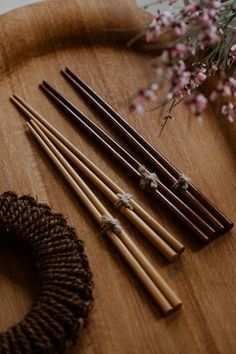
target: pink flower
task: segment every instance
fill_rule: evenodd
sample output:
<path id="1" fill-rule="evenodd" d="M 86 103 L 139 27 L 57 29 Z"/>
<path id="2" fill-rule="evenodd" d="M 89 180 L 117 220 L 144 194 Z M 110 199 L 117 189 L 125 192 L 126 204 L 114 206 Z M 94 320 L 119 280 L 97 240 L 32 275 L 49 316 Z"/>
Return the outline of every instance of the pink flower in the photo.
<path id="1" fill-rule="evenodd" d="M 146 31 L 146 38 L 147 42 L 150 42 L 155 40 L 159 37 L 162 32 L 162 30 L 170 26 L 173 22 L 173 17 L 171 13 L 167 11 L 166 11 L 162 13 L 161 14 L 159 10 L 157 17 L 153 19 L 153 21 L 147 26 Z"/>
<path id="2" fill-rule="evenodd" d="M 230 49 L 230 51 L 234 52 L 235 50 L 236 52 L 236 44 L 232 45 L 232 47 Z"/>
<path id="3" fill-rule="evenodd" d="M 210 100 L 213 101 L 213 102 L 218 100 L 219 96 L 220 95 L 216 92 L 218 91 L 213 91 L 210 96 Z"/>
<path id="4" fill-rule="evenodd" d="M 156 19 L 153 19 L 153 20 L 148 26 L 146 30 L 146 38 L 147 42 L 151 42 L 157 39 L 161 32 L 161 28 L 159 24 L 158 24 Z"/>
<path id="5" fill-rule="evenodd" d="M 156 17 L 146 28 L 146 35 L 147 41 L 154 41 L 163 33 L 174 32 L 179 38 L 168 45 L 162 51 L 160 56 L 152 64 L 155 70 L 155 80 L 159 86 L 165 91 L 164 103 L 174 99 L 173 108 L 181 99 L 186 99 L 186 104 L 191 113 L 201 120 L 202 113 L 207 106 L 208 100 L 204 95 L 196 91 L 198 87 L 208 79 L 218 73 L 220 79 L 215 88 L 211 93 L 209 99 L 214 102 L 218 101 L 221 105 L 221 112 L 232 122 L 236 117 L 236 75 L 230 73 L 236 73 L 236 43 L 235 39 L 236 1 L 230 0 L 193 0 L 188 2 L 184 9 L 176 13 L 158 11 Z M 133 109 L 137 111 L 143 112 L 143 104 L 148 101 L 157 99 L 156 90 L 151 84 L 150 86 L 139 91 L 133 105 Z M 178 0 L 156 0 L 160 4 L 166 2 L 171 12 L 173 4 L 178 2 Z"/>
<path id="6" fill-rule="evenodd" d="M 173 99 L 174 98 L 182 98 L 185 96 L 187 91 L 189 90 L 191 73 L 188 71 L 184 71 L 180 76 L 174 77 L 176 78 L 172 80 L 171 91 Z M 170 97 L 170 96 L 171 95 L 167 96 Z"/>
<path id="7" fill-rule="evenodd" d="M 220 38 L 220 37 L 217 33 L 217 28 L 214 26 L 210 26 L 200 33 L 199 38 L 199 46 L 202 50 L 206 48 L 206 46 L 210 46 L 219 42 Z"/>
<path id="8" fill-rule="evenodd" d="M 183 58 L 186 53 L 188 52 L 188 46 L 182 43 L 178 43 L 163 51 L 161 58 L 163 63 L 169 63 L 178 58 Z"/>
<path id="9" fill-rule="evenodd" d="M 191 5 L 187 5 L 184 10 L 184 13 L 188 15 L 191 14 L 195 13 L 197 11 L 198 5 L 194 4 L 189 4 Z"/>
<path id="10" fill-rule="evenodd" d="M 135 112 L 142 115 L 143 113 L 144 115 L 144 107 L 142 103 L 137 100 L 136 100 L 132 102 L 131 102 L 129 106 L 129 110 L 132 112 Z"/>
<path id="11" fill-rule="evenodd" d="M 206 97 L 205 96 L 201 94 L 197 94 L 194 99 L 196 103 L 197 112 L 201 113 L 205 110 L 207 106 L 207 102 L 208 102 Z"/>
<path id="12" fill-rule="evenodd" d="M 208 101 L 206 97 L 203 94 L 195 93 L 186 100 L 186 104 L 192 114 L 194 114 L 200 121 L 201 119 L 201 113 L 206 109 Z"/>
<path id="13" fill-rule="evenodd" d="M 201 69 L 202 70 L 197 71 L 194 73 L 193 74 L 192 83 L 192 87 L 194 88 L 199 86 L 207 79 L 207 75 L 203 72 L 205 71 Z"/>
<path id="14" fill-rule="evenodd" d="M 172 12 L 166 11 L 161 15 L 160 16 L 160 22 L 162 23 L 162 27 L 165 28 L 169 26 L 173 23 L 173 15 L 170 13 Z"/>
<path id="15" fill-rule="evenodd" d="M 181 36 L 185 34 L 187 29 L 187 26 L 184 21 L 180 21 L 182 22 L 176 22 L 173 24 L 173 28 L 175 32 L 178 35 L 176 36 Z"/>
<path id="16" fill-rule="evenodd" d="M 152 100 L 152 101 L 156 100 L 156 96 L 154 92 L 151 88 L 148 88 L 143 91 L 143 96 L 148 100 Z"/>
<path id="17" fill-rule="evenodd" d="M 222 106 L 222 110 L 221 111 L 223 115 L 227 116 L 227 119 L 231 122 L 235 121 L 234 120 L 234 118 L 236 111 L 236 107 L 232 102 L 228 102 L 230 103 L 227 103 Z"/>
<path id="18" fill-rule="evenodd" d="M 179 60 L 177 63 L 172 66 L 168 67 L 165 75 L 166 75 L 167 80 L 171 80 L 175 78 L 180 76 L 185 71 L 186 67 L 186 66 L 183 60 Z"/>

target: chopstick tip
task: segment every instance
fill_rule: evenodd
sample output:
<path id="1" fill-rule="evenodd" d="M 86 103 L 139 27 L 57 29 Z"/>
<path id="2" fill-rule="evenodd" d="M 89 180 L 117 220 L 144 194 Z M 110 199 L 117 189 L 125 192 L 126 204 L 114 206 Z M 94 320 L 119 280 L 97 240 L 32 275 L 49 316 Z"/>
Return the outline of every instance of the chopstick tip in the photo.
<path id="1" fill-rule="evenodd" d="M 47 88 L 51 89 L 52 88 L 50 84 L 45 80 L 44 79 L 41 83 L 41 86 L 40 87 L 44 89 Z"/>
<path id="2" fill-rule="evenodd" d="M 172 303 L 172 307 L 168 310 L 163 313 L 163 314 L 165 317 L 172 314 L 176 312 L 182 308 L 182 303 L 179 299 L 179 302 L 173 305 Z"/>
<path id="3" fill-rule="evenodd" d="M 18 96 L 16 94 L 12 94 L 9 99 L 13 101 L 18 99 Z"/>
<path id="4" fill-rule="evenodd" d="M 185 249 L 185 247 L 183 244 L 181 248 L 179 248 L 178 253 L 179 254 L 183 253 Z"/>
<path id="5" fill-rule="evenodd" d="M 26 124 L 28 128 L 32 129 L 31 121 L 27 121 Z"/>
<path id="6" fill-rule="evenodd" d="M 70 73 L 71 73 L 71 70 L 67 67 L 65 67 L 65 72 Z"/>
<path id="7" fill-rule="evenodd" d="M 179 299 L 179 303 L 174 306 L 174 310 L 176 311 L 182 309 L 182 305 L 183 305 L 181 301 Z"/>
<path id="8" fill-rule="evenodd" d="M 179 256 L 179 255 L 180 254 L 176 253 L 173 255 L 172 256 L 169 260 L 171 262 L 175 261 Z"/>
<path id="9" fill-rule="evenodd" d="M 44 90 L 46 85 L 45 86 L 45 81 L 44 81 L 40 83 L 39 86 L 40 89 Z"/>
<path id="10" fill-rule="evenodd" d="M 18 96 L 14 94 L 12 94 L 9 98 L 10 102 L 11 102 L 18 106 L 18 105 L 20 102 L 20 100 Z"/>

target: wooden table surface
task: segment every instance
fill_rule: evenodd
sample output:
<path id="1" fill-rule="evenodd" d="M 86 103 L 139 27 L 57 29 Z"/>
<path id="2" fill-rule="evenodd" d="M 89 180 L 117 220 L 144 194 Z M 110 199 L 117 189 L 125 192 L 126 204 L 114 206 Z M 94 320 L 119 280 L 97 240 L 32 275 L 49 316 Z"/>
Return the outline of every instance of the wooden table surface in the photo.
<path id="1" fill-rule="evenodd" d="M 127 101 L 137 88 L 146 82 L 148 73 L 145 65 L 152 56 L 138 48 L 126 49 L 126 43 L 136 32 L 132 28 L 147 21 L 147 17 L 136 9 L 134 1 L 78 0 L 51 0 L 17 10 L 1 16 L 0 97 L 0 192 L 11 190 L 20 195 L 29 194 L 53 206 L 53 211 L 64 213 L 68 218 L 69 223 L 75 227 L 79 236 L 84 242 L 94 276 L 95 288 L 94 294 L 95 302 L 88 326 L 82 331 L 77 346 L 68 353 L 105 354 L 197 354 L 211 353 L 234 354 L 236 350 L 236 243 L 234 230 L 203 248 L 193 241 L 193 236 L 155 203 L 134 188 L 131 179 L 95 144 L 52 105 L 38 88 L 38 84 L 44 79 L 55 85 L 110 132 L 110 126 L 80 98 L 58 73 L 65 65 L 77 72 L 116 108 L 157 148 L 182 171 L 234 222 L 236 214 L 235 127 L 216 116 L 211 108 L 206 112 L 202 126 L 189 117 L 183 105 L 176 109 L 176 120 L 170 123 L 159 140 L 157 136 L 160 126 L 161 112 L 156 111 L 146 117 L 140 117 L 127 111 Z M 24 119 L 9 101 L 9 97 L 13 92 L 21 95 L 38 110 L 42 113 L 121 186 L 134 194 L 153 216 L 186 245 L 186 252 L 174 264 L 168 264 L 156 250 L 126 221 L 122 219 L 129 233 L 184 301 L 182 310 L 166 318 L 161 316 L 155 304 L 108 241 L 101 237 L 95 224 L 73 193 L 27 131 Z M 5 330 L 22 319 L 29 310 L 35 293 L 35 276 L 32 270 L 30 257 L 12 245 L 3 245 L 0 250 L 0 331 Z"/>

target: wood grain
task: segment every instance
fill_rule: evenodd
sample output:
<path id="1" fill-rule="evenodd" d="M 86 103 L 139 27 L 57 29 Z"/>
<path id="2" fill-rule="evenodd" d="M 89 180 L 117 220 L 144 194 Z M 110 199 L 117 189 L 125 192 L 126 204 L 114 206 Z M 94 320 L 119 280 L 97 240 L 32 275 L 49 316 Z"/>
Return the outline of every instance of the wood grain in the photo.
<path id="1" fill-rule="evenodd" d="M 132 0 L 107 1 L 103 0 L 78 1 L 74 0 L 63 1 L 51 0 L 14 11 L 1 16 L 0 99 L 1 108 L 0 151 L 0 192 L 11 190 L 21 194 L 30 194 L 68 216 L 69 223 L 76 228 L 79 237 L 83 239 L 93 272 L 95 284 L 95 304 L 87 328 L 82 332 L 78 345 L 69 353 L 104 354 L 164 354 L 235 353 L 236 343 L 235 331 L 236 325 L 236 268 L 234 264 L 236 257 L 235 229 L 203 248 L 193 244 L 192 237 L 154 202 L 144 197 L 142 193 L 133 188 L 131 179 L 120 171 L 118 166 L 57 110 L 38 89 L 38 84 L 45 78 L 111 132 L 102 118 L 88 107 L 58 73 L 66 65 L 76 72 L 120 112 L 155 146 L 182 171 L 191 177 L 194 183 L 231 219 L 235 220 L 236 212 L 235 129 L 227 122 L 222 122 L 210 108 L 206 113 L 203 126 L 189 118 L 183 105 L 176 109 L 176 120 L 170 123 L 158 141 L 157 137 L 160 126 L 161 112 L 156 111 L 144 118 L 131 115 L 127 109 L 127 100 L 138 87 L 146 82 L 147 71 L 145 65 L 150 55 L 136 48 L 128 50 L 125 45 L 134 34 L 130 29 L 147 21 L 146 16 L 136 10 Z M 166 318 L 162 318 L 155 305 L 108 241 L 100 236 L 96 226 L 63 180 L 27 131 L 23 116 L 9 103 L 9 96 L 14 93 L 21 95 L 61 131 L 124 189 L 132 192 L 150 212 L 183 242 L 188 247 L 178 262 L 168 265 L 148 241 L 143 240 L 140 234 L 126 221 L 122 219 L 130 234 L 140 246 L 177 292 L 183 301 L 183 310 Z M 4 245 L 0 251 L 0 331 L 4 330 L 23 318 L 30 307 L 35 291 L 34 274 L 29 257 L 12 245 Z M 115 31 L 114 28 L 125 28 L 125 31 Z"/>

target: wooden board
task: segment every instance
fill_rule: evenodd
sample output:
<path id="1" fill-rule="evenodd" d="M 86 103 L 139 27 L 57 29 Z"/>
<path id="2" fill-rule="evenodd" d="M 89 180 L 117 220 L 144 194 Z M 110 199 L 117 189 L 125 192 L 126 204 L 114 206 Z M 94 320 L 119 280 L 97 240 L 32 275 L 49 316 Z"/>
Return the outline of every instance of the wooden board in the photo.
<path id="1" fill-rule="evenodd" d="M 146 63 L 152 57 L 138 49 L 127 49 L 125 45 L 134 33 L 130 29 L 147 21 L 145 15 L 135 9 L 134 1 L 128 0 L 107 1 L 103 0 L 78 1 L 73 0 L 51 0 L 11 12 L 1 16 L 0 99 L 0 192 L 11 190 L 20 194 L 30 194 L 68 216 L 69 223 L 76 228 L 79 237 L 85 241 L 86 249 L 94 275 L 95 289 L 95 304 L 87 328 L 82 332 L 78 345 L 69 353 L 104 354 L 164 354 L 235 353 L 236 343 L 235 329 L 236 325 L 236 243 L 234 230 L 203 248 L 194 245 L 191 234 L 185 231 L 155 202 L 150 201 L 134 188 L 131 180 L 118 166 L 52 105 L 38 88 L 38 84 L 44 79 L 48 80 L 106 128 L 111 130 L 101 117 L 88 107 L 58 73 L 66 65 L 77 72 L 117 109 L 156 147 L 181 170 L 192 178 L 193 182 L 234 221 L 236 214 L 235 128 L 216 117 L 211 109 L 206 112 L 203 126 L 189 118 L 184 106 L 179 106 L 176 111 L 176 120 L 170 123 L 159 140 L 157 138 L 160 127 L 161 112 L 156 111 L 144 118 L 129 114 L 127 107 L 128 98 L 146 81 Z M 186 244 L 186 251 L 177 262 L 169 265 L 147 241 L 127 222 L 122 219 L 129 232 L 183 300 L 183 309 L 167 318 L 162 318 L 154 303 L 110 244 L 100 236 L 96 226 L 80 203 L 27 131 L 24 119 L 9 101 L 9 96 L 14 93 L 21 95 L 55 125 L 85 153 L 125 189 L 131 191 L 153 215 Z M 5 330 L 23 318 L 29 309 L 34 295 L 34 276 L 29 255 L 24 255 L 12 245 L 0 248 L 0 331 Z M 127 29 L 118 32 L 116 28 Z"/>

